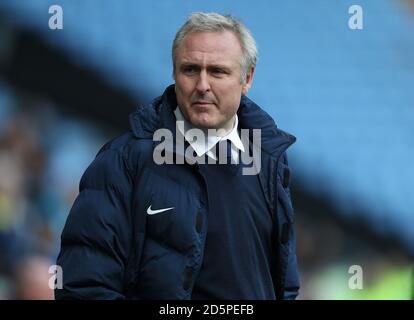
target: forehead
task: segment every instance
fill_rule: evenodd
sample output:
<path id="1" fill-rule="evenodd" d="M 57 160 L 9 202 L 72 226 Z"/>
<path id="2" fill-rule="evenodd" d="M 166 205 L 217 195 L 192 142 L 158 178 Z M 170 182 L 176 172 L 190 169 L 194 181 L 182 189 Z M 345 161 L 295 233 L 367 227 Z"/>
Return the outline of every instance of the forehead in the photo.
<path id="1" fill-rule="evenodd" d="M 220 32 L 192 32 L 185 37 L 177 51 L 177 58 L 179 62 L 183 62 L 188 61 L 195 62 L 208 60 L 210 62 L 232 62 L 239 63 L 242 53 L 241 45 L 236 35 L 232 32 L 227 30 Z"/>

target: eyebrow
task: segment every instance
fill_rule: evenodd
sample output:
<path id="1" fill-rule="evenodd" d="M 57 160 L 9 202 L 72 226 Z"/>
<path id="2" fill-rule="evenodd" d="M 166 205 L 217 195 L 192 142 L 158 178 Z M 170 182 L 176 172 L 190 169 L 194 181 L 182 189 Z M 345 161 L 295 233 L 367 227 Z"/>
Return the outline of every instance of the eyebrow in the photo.
<path id="1" fill-rule="evenodd" d="M 227 66 L 218 64 L 212 64 L 207 66 L 207 69 L 221 69 L 227 72 L 231 72 L 231 68 Z M 197 64 L 198 63 L 187 62 L 183 62 L 180 66 L 180 68 L 191 67 L 201 68 L 201 65 Z"/>

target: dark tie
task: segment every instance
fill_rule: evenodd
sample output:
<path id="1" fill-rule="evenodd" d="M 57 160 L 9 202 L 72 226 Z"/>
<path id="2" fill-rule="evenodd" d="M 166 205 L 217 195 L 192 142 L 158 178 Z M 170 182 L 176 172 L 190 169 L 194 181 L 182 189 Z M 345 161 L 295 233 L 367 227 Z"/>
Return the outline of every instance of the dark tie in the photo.
<path id="1" fill-rule="evenodd" d="M 219 142 L 218 147 L 218 151 L 217 155 L 218 155 L 217 159 L 218 163 L 223 164 L 222 161 L 225 161 L 225 164 L 231 164 L 231 141 L 227 139 Z"/>

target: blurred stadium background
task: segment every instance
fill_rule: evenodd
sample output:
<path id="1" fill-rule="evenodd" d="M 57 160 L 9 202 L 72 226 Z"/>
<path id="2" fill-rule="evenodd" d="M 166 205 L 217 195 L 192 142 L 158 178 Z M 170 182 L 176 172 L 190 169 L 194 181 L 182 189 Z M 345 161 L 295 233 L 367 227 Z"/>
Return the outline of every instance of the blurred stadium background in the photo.
<path id="1" fill-rule="evenodd" d="M 54 263 L 59 249 L 60 234 L 70 208 L 77 194 L 80 177 L 103 143 L 128 129 L 127 115 L 140 104 L 148 102 L 172 82 L 170 49 L 174 34 L 190 13 L 196 11 L 230 13 L 243 20 L 257 38 L 260 56 L 253 87 L 248 95 L 270 113 L 281 128 L 296 135 L 299 141 L 290 149 L 290 163 L 294 174 L 292 186 L 298 236 L 298 256 L 302 286 L 299 299 L 413 299 L 414 204 L 414 0 L 346 0 L 244 1 L 124 0 L 18 1 L 4 0 L 0 2 L 0 299 L 44 299 L 54 297 L 48 286 L 48 267 Z M 348 8 L 355 3 L 363 7 L 363 30 L 350 30 Z M 49 30 L 49 6 L 59 4 L 63 10 L 63 30 Z M 351 275 L 348 271 L 351 265 L 360 265 L 363 271 L 363 290 L 352 290 L 347 286 Z"/>

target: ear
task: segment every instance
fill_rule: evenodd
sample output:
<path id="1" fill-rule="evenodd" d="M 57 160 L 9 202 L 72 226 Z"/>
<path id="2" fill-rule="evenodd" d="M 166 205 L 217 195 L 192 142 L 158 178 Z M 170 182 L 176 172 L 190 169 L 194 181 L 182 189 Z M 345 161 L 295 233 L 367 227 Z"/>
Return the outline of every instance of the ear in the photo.
<path id="1" fill-rule="evenodd" d="M 254 73 L 255 71 L 255 67 L 252 67 L 251 66 L 249 75 L 246 76 L 246 79 L 242 87 L 242 94 L 247 94 L 252 85 Z"/>

